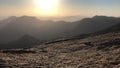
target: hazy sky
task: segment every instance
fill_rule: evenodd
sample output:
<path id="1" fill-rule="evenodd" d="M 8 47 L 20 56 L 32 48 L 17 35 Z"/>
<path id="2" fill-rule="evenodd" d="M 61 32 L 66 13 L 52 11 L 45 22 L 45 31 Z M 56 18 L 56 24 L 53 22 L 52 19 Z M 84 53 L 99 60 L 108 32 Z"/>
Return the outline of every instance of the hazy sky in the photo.
<path id="1" fill-rule="evenodd" d="M 52 12 L 57 12 L 57 14 L 53 14 L 53 13 L 49 11 L 45 12 L 50 14 L 48 16 L 76 16 L 74 15 L 80 16 L 78 15 L 83 16 L 88 16 L 101 15 L 116 16 L 120 16 L 120 0 L 59 0 L 59 7 L 57 7 L 57 10 L 59 11 L 54 11 Z M 0 0 L 0 16 L 11 16 L 12 14 L 12 16 L 16 15 L 14 16 L 28 15 L 37 16 L 35 15 L 40 16 L 46 16 L 48 15 L 42 15 L 42 14 L 41 10 L 36 10 L 36 8 L 35 1 L 33 0 Z"/>

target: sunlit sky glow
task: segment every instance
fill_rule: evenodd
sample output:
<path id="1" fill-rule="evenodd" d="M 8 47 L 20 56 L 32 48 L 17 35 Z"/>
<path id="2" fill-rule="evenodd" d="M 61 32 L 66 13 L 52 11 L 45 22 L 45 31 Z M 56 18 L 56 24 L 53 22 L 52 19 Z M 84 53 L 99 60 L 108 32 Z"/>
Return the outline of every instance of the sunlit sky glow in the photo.
<path id="1" fill-rule="evenodd" d="M 35 0 L 36 10 L 35 9 L 36 13 L 37 13 L 44 16 L 55 15 L 57 14 L 58 10 L 59 6 L 58 8 L 60 1 L 61 0 Z"/>
<path id="2" fill-rule="evenodd" d="M 36 0 L 38 1 L 34 0 L 0 0 L 0 16 L 20 16 L 24 15 L 35 16 L 73 16 L 77 15 L 78 17 L 78 15 L 82 16 L 86 16 L 103 15 L 116 16 L 120 16 L 120 0 Z"/>

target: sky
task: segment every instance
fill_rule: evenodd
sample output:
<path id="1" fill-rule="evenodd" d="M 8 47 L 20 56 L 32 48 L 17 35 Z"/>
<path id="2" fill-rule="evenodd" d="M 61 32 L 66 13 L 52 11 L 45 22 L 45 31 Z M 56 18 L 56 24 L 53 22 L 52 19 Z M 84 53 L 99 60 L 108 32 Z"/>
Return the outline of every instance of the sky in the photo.
<path id="1" fill-rule="evenodd" d="M 58 0 L 58 1 L 57 5 L 55 5 L 54 6 L 54 8 L 56 6 L 57 7 L 55 8 L 54 9 L 53 6 L 50 5 L 47 4 L 52 4 L 54 3 L 36 3 L 35 0 L 0 0 L 0 16 L 20 16 L 24 15 L 33 16 L 89 16 L 100 15 L 115 16 L 120 16 L 120 0 Z M 37 5 L 39 4 L 44 4 L 42 5 Z M 45 9 L 40 9 L 43 8 L 44 8 L 45 6 Z M 42 0 L 43 1 L 38 1 L 40 2 L 44 1 Z M 48 6 L 52 6 L 50 7 Z"/>

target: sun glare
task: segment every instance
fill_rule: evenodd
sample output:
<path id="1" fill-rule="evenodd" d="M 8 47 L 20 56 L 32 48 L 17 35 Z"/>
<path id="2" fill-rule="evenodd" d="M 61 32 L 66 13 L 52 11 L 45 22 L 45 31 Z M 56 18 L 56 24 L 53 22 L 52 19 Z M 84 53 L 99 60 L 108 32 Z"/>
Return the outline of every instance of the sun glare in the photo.
<path id="1" fill-rule="evenodd" d="M 57 14 L 58 2 L 58 0 L 35 0 L 35 3 L 37 7 L 37 11 L 36 9 L 37 13 L 38 13 L 42 15 L 53 15 Z"/>

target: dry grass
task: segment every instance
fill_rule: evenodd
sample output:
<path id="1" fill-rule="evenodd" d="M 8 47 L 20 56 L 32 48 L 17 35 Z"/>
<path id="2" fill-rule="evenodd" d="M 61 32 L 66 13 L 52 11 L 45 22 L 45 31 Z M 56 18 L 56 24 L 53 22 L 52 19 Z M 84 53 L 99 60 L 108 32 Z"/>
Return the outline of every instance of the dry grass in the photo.
<path id="1" fill-rule="evenodd" d="M 9 51 L 11 50 L 1 51 L 0 54 L 0 68 L 35 68 L 120 68 L 120 33 L 108 33 L 110 34 L 101 35 L 93 37 L 91 37 L 83 39 L 70 40 L 53 43 L 40 45 L 41 46 L 31 48 L 29 49 L 21 49 L 15 50 Z M 22 50 L 22 54 L 20 51 Z"/>

